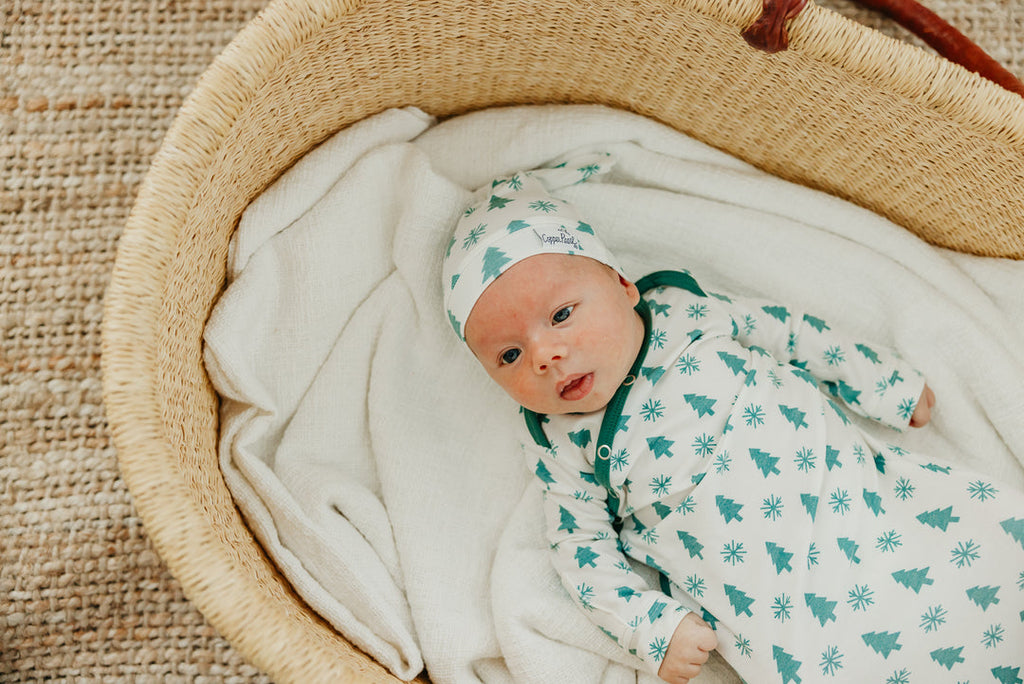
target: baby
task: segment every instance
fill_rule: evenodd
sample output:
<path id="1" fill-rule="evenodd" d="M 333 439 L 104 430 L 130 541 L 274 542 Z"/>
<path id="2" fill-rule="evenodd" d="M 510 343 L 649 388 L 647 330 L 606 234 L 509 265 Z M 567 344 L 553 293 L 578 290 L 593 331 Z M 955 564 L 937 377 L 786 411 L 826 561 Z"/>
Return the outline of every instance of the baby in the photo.
<path id="1" fill-rule="evenodd" d="M 533 446 L 527 448 L 528 464 L 544 486 L 545 514 L 554 563 L 567 591 L 596 624 L 649 671 L 672 683 L 692 680 L 715 648 L 746 681 L 753 682 L 1021 682 L 1024 654 L 1024 494 L 888 444 L 860 430 L 847 414 L 849 410 L 897 429 L 928 424 L 935 397 L 918 371 L 875 344 L 848 340 L 820 318 L 774 304 L 707 292 L 686 272 L 662 271 L 631 282 L 577 210 L 549 192 L 606 172 L 610 162 L 600 154 L 560 168 L 536 170 L 497 180 L 459 222 L 444 259 L 445 302 L 450 323 L 492 379 L 522 406 Z M 648 587 L 626 557 L 660 573 L 659 589 Z"/>

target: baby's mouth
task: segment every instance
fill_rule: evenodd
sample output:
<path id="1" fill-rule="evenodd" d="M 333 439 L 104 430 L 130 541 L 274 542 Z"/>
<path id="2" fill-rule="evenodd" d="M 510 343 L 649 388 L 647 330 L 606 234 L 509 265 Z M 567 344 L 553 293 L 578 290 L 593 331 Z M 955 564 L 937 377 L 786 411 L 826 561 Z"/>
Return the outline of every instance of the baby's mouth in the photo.
<path id="1" fill-rule="evenodd" d="M 576 376 L 572 376 L 564 381 L 559 391 L 561 398 L 568 401 L 577 401 L 587 396 L 593 388 L 594 377 L 593 373 L 587 373 Z"/>

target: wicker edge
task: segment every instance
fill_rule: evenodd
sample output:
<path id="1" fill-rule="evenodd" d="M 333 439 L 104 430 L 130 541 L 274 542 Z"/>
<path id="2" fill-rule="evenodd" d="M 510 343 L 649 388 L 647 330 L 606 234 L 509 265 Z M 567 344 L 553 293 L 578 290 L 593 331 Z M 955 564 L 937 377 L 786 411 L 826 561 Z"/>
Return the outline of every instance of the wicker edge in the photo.
<path id="1" fill-rule="evenodd" d="M 320 621 L 296 597 L 293 607 L 266 598 L 257 583 L 247 581 L 245 573 L 225 550 L 205 511 L 195 504 L 168 440 L 157 389 L 157 350 L 148 341 L 158 339 L 160 301 L 165 295 L 169 266 L 178 249 L 179 230 L 221 141 L 255 91 L 293 49 L 337 15 L 351 10 L 358 3 L 279 1 L 273 2 L 247 25 L 201 77 L 167 133 L 142 184 L 119 245 L 118 254 L 105 299 L 102 345 L 104 403 L 123 476 L 154 546 L 187 595 L 212 625 L 251 661 L 278 681 L 399 681 Z"/>
<path id="2" fill-rule="evenodd" d="M 1022 176 L 1019 160 L 1024 153 L 1024 98 L 933 53 L 882 34 L 834 12 L 809 2 L 803 12 L 789 23 L 789 52 L 834 68 L 846 75 L 955 123 L 959 127 L 999 146 L 1009 160 L 996 176 L 1004 187 L 1012 186 L 1013 208 L 992 208 L 988 214 L 1001 216 L 999 221 L 982 226 L 967 222 L 939 227 L 919 224 L 913 215 L 900 215 L 884 202 L 865 203 L 862 198 L 845 194 L 843 188 L 790 172 L 785 165 L 774 165 L 769 159 L 746 159 L 781 177 L 832 192 L 900 222 L 925 239 L 946 248 L 984 256 L 1024 259 L 1024 228 L 1021 211 L 1024 206 L 1024 186 L 1018 181 Z M 696 6 L 702 12 L 741 31 L 760 15 L 761 3 L 737 0 L 673 0 L 677 3 Z M 964 159 L 963 174 L 971 174 L 973 159 Z M 939 193 L 947 191 L 940 182 L 932 191 Z M 743 157 L 736 150 L 726 150 Z"/>
<path id="3" fill-rule="evenodd" d="M 935 110 L 975 130 L 1012 145 L 1024 145 L 1024 99 L 980 76 L 935 54 L 882 34 L 832 11 L 809 2 L 804 10 L 789 23 L 790 51 L 800 53 L 816 61 L 831 65 L 850 75 L 874 84 L 883 89 Z M 745 0 L 674 0 L 677 5 L 692 7 L 712 18 L 735 26 L 738 34 L 753 22 L 762 11 L 760 2 Z"/>
<path id="4" fill-rule="evenodd" d="M 280 681 L 397 681 L 313 615 L 297 598 L 289 606 L 266 598 L 224 548 L 205 511 L 191 497 L 168 433 L 178 427 L 166 424 L 157 389 L 158 351 L 151 343 L 159 335 L 161 300 L 165 297 L 170 266 L 178 256 L 181 225 L 196 200 L 197 187 L 208 172 L 220 144 L 247 103 L 289 54 L 316 32 L 362 4 L 354 2 L 275 0 L 234 40 L 200 80 L 169 131 L 145 179 L 123 235 L 105 302 L 103 337 L 104 399 L 122 472 L 153 543 L 190 598 L 219 631 L 258 666 Z M 866 29 L 813 5 L 791 24 L 791 50 L 799 51 L 942 110 L 949 116 L 1014 146 L 1024 142 L 1024 113 L 1019 98 L 947 62 L 879 36 L 865 41 Z M 677 0 L 684 5 L 742 29 L 759 13 L 758 0 Z M 911 61 L 911 68 L 887 66 L 878 49 Z M 1003 236 L 990 236 L 997 245 Z"/>
<path id="5" fill-rule="evenodd" d="M 1016 161 L 1024 156 L 1024 98 L 948 60 L 874 31 L 825 9 L 813 5 L 794 21 L 791 34 L 795 47 L 815 59 L 825 62 L 930 109 L 1008 150 L 1012 167 L 1002 169 L 1006 176 L 1021 176 L 1020 164 Z M 985 256 L 1024 259 L 1024 227 L 1012 212 L 1005 212 L 997 225 L 985 226 L 963 225 L 945 227 L 956 236 L 937 242 L 943 247 Z M 1024 195 L 1024 187 L 1015 182 L 1014 194 L 1019 205 Z M 926 239 L 933 240 L 935 236 L 917 227 L 914 231 Z M 971 161 L 967 159 L 964 173 L 970 172 Z"/>
<path id="6" fill-rule="evenodd" d="M 922 104 L 992 138 L 1017 146 L 1024 145 L 1024 99 L 981 76 L 927 51 L 911 47 L 899 40 L 876 32 L 860 24 L 812 4 L 793 24 L 791 34 L 795 49 L 823 62 L 832 64 L 846 72 L 869 80 Z M 890 55 L 898 55 L 898 60 L 886 60 Z M 865 40 L 865 35 L 871 35 L 873 40 Z"/>

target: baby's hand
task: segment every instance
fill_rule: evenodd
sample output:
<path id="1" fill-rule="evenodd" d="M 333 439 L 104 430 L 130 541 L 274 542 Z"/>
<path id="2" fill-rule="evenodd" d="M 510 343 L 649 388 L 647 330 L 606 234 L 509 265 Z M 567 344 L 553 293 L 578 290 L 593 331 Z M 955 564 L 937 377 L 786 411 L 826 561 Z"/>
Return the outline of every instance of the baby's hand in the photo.
<path id="1" fill-rule="evenodd" d="M 699 674 L 702 666 L 708 659 L 710 651 L 717 647 L 717 637 L 708 624 L 693 613 L 688 613 L 676 628 L 658 673 L 661 679 L 674 684 L 686 684 Z"/>
<path id="2" fill-rule="evenodd" d="M 931 420 L 931 410 L 935 404 L 935 396 L 931 388 L 925 385 L 920 398 L 911 417 L 909 425 L 912 427 L 923 427 Z"/>

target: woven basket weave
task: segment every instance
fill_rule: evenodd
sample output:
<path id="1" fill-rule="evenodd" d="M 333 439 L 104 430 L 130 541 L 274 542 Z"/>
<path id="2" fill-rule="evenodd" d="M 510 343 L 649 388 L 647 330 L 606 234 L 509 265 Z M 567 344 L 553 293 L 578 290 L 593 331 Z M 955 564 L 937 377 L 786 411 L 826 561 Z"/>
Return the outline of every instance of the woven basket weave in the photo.
<path id="1" fill-rule="evenodd" d="M 647 115 L 781 176 L 834 193 L 888 216 L 936 245 L 984 255 L 1024 258 L 1024 100 L 937 57 L 878 34 L 812 5 L 790 23 L 790 50 L 770 56 L 750 48 L 739 35 L 761 12 L 761 0 L 408 0 L 402 1 L 276 0 L 242 32 L 202 78 L 168 134 L 148 174 L 122 239 L 107 297 L 103 341 L 105 402 L 124 477 L 156 549 L 200 610 L 249 659 L 281 682 L 397 681 L 323 622 L 293 593 L 260 548 L 233 504 L 217 465 L 217 398 L 204 372 L 201 350 L 204 323 L 224 283 L 228 241 L 245 206 L 304 153 L 340 128 L 389 107 L 414 105 L 441 117 L 495 105 L 523 103 L 601 103 Z"/>

